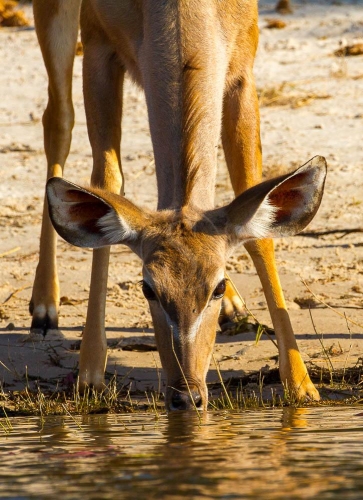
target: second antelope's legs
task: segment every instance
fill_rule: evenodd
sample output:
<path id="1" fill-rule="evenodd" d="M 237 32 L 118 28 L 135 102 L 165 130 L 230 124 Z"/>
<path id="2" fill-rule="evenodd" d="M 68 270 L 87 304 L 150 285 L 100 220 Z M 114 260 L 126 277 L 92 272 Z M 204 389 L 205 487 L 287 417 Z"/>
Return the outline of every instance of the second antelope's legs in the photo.
<path id="1" fill-rule="evenodd" d="M 260 182 L 262 174 L 262 161 L 259 128 L 259 117 L 257 96 L 253 77 L 251 73 L 242 78 L 237 86 L 225 96 L 224 107 L 222 137 L 226 160 L 235 194 L 238 195 L 248 188 Z M 288 313 L 275 262 L 273 240 L 258 240 L 245 245 L 254 263 L 263 287 L 277 339 L 279 351 L 279 367 L 282 384 L 297 398 L 304 398 L 319 399 L 319 394 L 310 379 L 305 365 L 300 355 Z"/>

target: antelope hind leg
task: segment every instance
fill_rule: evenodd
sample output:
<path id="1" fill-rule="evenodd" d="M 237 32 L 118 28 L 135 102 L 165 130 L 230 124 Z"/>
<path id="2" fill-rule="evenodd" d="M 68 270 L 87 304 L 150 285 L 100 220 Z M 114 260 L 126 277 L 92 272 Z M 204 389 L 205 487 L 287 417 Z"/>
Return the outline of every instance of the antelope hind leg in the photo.
<path id="1" fill-rule="evenodd" d="M 34 0 L 33 5 L 36 30 L 49 80 L 48 93 L 48 104 L 43 116 L 44 140 L 44 146 L 47 159 L 47 179 L 56 176 L 62 176 L 65 162 L 68 155 L 71 141 L 71 136 L 74 120 L 74 112 L 72 102 L 72 74 L 78 30 L 78 24 L 80 5 L 80 0 L 72 2 L 59 2 L 39 0 Z M 29 309 L 32 316 L 31 331 L 46 334 L 48 329 L 58 329 L 59 286 L 56 262 L 56 234 L 49 218 L 47 202 L 45 198 L 40 243 L 39 262 L 37 268 Z"/>

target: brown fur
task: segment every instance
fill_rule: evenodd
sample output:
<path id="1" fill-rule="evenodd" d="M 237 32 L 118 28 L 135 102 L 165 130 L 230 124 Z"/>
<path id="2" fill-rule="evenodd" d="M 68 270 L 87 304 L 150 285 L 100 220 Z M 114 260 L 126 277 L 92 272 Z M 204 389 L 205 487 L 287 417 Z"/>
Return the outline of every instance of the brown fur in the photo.
<path id="1" fill-rule="evenodd" d="M 145 91 L 155 160 L 158 190 L 158 208 L 164 211 L 152 217 L 120 199 L 116 202 L 110 194 L 101 195 L 115 210 L 111 218 L 113 235 L 120 228 L 128 237 L 127 244 L 142 256 L 144 263 L 144 277 L 155 289 L 160 303 L 150 302 L 162 362 L 168 373 L 168 384 L 181 384 L 180 369 L 176 363 L 172 339 L 175 332 L 175 350 L 192 385 L 202 396 L 203 408 L 207 401 L 205 379 L 215 335 L 215 328 L 221 301 L 210 300 L 211 293 L 223 276 L 227 250 L 226 238 L 213 228 L 226 217 L 226 212 L 213 212 L 217 146 L 221 136 L 234 191 L 238 195 L 261 180 L 261 153 L 258 104 L 252 69 L 258 41 L 257 0 L 106 0 L 83 0 L 80 19 L 84 57 L 84 93 L 88 130 L 93 156 L 92 184 L 112 193 L 124 192 L 120 152 L 123 80 L 126 70 Z M 80 1 L 33 0 L 37 32 L 49 78 L 49 102 L 43 118 L 45 149 L 48 165 L 48 177 L 61 177 L 70 146 L 74 115 L 71 98 L 72 68 L 77 39 Z M 246 243 L 262 281 L 280 349 L 280 369 L 282 380 L 299 397 L 319 397 L 309 378 L 298 350 L 283 298 L 270 240 Z M 80 359 L 80 385 L 102 387 L 106 355 L 106 340 L 104 328 L 109 248 L 100 248 L 94 251 L 89 303 Z M 56 238 L 49 219 L 46 201 L 41 235 L 40 256 L 32 297 L 33 328 L 44 330 L 57 327 L 59 290 L 56 266 Z M 98 221 L 88 219 L 89 213 L 80 225 L 86 227 L 86 241 L 101 247 L 107 239 L 104 232 L 97 240 Z M 232 285 L 228 283 L 224 301 L 227 309 L 241 303 Z M 76 243 L 80 244 L 76 221 L 64 221 L 68 233 L 76 234 Z M 69 207 L 52 210 L 58 216 L 73 214 Z M 195 345 L 184 339 L 188 336 L 199 339 Z M 109 216 L 108 209 L 102 208 L 98 214 Z M 205 311 L 200 325 L 198 311 Z M 54 182 L 49 189 L 61 189 Z M 230 220 L 230 230 L 238 232 Z"/>

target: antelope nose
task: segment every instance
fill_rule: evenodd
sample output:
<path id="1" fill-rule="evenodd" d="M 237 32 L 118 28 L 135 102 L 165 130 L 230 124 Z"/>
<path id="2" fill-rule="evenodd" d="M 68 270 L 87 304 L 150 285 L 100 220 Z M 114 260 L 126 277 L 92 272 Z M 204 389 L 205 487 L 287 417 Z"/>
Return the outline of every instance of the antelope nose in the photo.
<path id="1" fill-rule="evenodd" d="M 183 410 L 202 409 L 203 405 L 202 397 L 199 392 L 194 390 L 188 391 L 180 391 L 174 390 L 171 399 L 171 408 L 170 406 L 171 411 L 179 410 Z"/>

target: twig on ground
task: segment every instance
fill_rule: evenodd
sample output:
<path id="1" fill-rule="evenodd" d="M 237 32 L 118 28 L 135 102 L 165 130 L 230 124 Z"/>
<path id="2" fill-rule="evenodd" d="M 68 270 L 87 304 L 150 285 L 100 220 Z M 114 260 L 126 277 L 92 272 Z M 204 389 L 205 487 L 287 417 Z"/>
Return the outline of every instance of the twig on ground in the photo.
<path id="1" fill-rule="evenodd" d="M 331 383 L 332 381 L 332 374 L 336 375 L 335 374 L 335 371 L 329 355 L 327 351 L 324 346 L 322 338 L 323 338 L 323 334 L 319 334 L 317 331 L 312 315 L 311 309 L 309 307 L 309 312 L 314 331 L 318 338 L 321 345 L 327 361 L 330 366 L 331 370 L 329 370 L 331 375 Z"/>
<path id="2" fill-rule="evenodd" d="M 352 334 L 347 318 L 345 312 L 344 314 L 345 318 L 347 327 L 350 337 L 351 342 L 349 346 L 349 349 L 346 356 L 343 369 L 343 380 L 344 380 L 347 363 L 352 347 Z"/>
<path id="3" fill-rule="evenodd" d="M 304 279 L 301 278 L 301 281 L 308 291 L 312 294 L 315 299 L 338 315 L 345 319 L 352 324 L 361 328 L 363 328 L 363 325 L 349 318 L 345 313 L 341 313 L 325 302 L 316 295 L 310 288 L 307 284 Z"/>
<path id="4" fill-rule="evenodd" d="M 360 232 L 363 232 L 363 228 L 362 227 L 359 227 L 355 228 L 351 228 L 330 230 L 320 231 L 304 231 L 298 234 L 298 236 L 301 236 L 314 238 L 318 238 L 321 236 L 332 235 L 330 234 L 344 233 L 337 239 L 340 239 L 344 237 L 349 234 Z"/>
<path id="5" fill-rule="evenodd" d="M 217 373 L 219 377 L 220 382 L 222 387 L 228 403 L 229 409 L 234 410 L 234 407 L 230 398 L 227 390 L 223 381 L 223 379 L 220 372 L 219 366 L 215 358 L 214 354 L 212 354 L 212 356 L 214 363 L 216 367 Z"/>
<path id="6" fill-rule="evenodd" d="M 3 304 L 5 304 L 6 303 L 18 293 L 24 290 L 31 288 L 31 286 L 27 285 L 26 285 L 22 287 L 18 289 L 17 289 L 8 296 L 2 303 Z"/>
<path id="7" fill-rule="evenodd" d="M 10 254 L 13 253 L 14 253 L 20 250 L 22 248 L 19 246 L 15 247 L 14 248 L 0 254 L 0 258 Z"/>
<path id="8" fill-rule="evenodd" d="M 257 340 L 256 344 L 257 344 L 260 337 L 261 337 L 262 333 L 265 333 L 269 339 L 275 346 L 278 350 L 278 346 L 277 344 L 271 337 L 264 326 L 260 323 L 252 312 L 248 307 L 245 301 L 237 289 L 236 286 L 233 286 L 235 292 L 241 301 L 243 305 L 247 312 L 257 324 L 259 329 L 258 334 Z M 233 283 L 228 274 L 229 273 L 225 273 L 226 278 L 232 283 Z"/>

